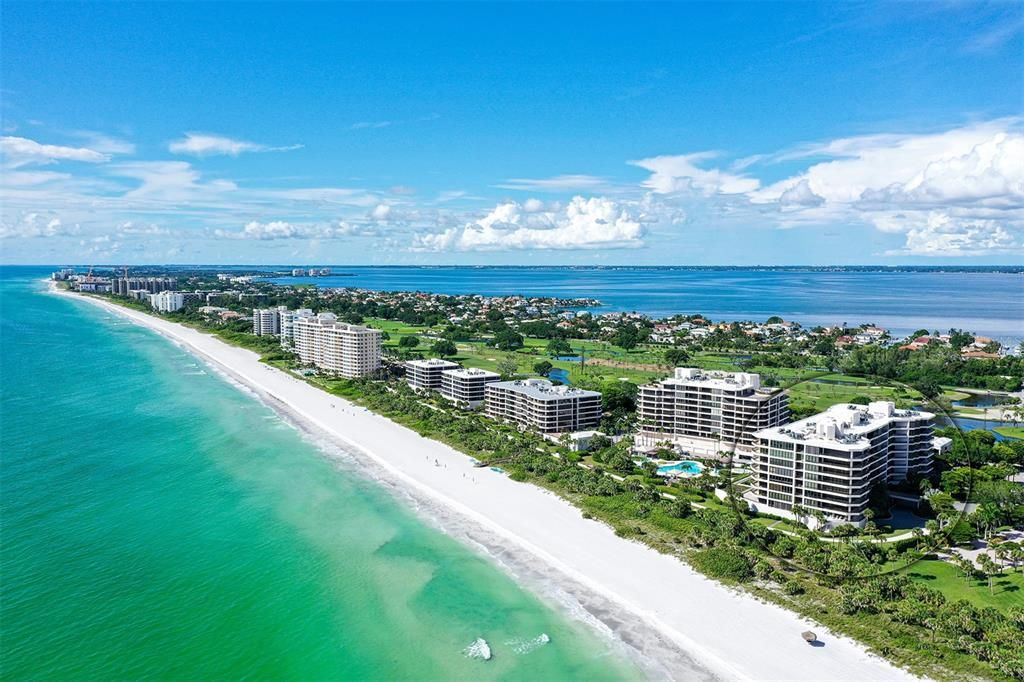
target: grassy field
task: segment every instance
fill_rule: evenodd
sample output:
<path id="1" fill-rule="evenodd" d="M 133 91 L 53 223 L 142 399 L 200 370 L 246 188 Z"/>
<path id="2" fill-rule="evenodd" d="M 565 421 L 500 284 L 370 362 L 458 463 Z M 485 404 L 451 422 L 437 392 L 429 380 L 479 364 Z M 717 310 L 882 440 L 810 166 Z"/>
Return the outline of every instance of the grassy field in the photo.
<path id="1" fill-rule="evenodd" d="M 994 592 L 990 592 L 987 579 L 965 579 L 960 570 L 946 562 L 938 560 L 924 560 L 907 567 L 903 572 L 912 578 L 942 592 L 948 600 L 953 601 L 963 599 L 980 608 L 992 607 L 1004 612 L 1012 606 L 1024 606 L 1024 573 L 1006 569 L 1003 574 L 994 578 Z"/>
<path id="2" fill-rule="evenodd" d="M 1005 426 L 1001 426 L 993 429 L 996 432 L 1005 437 L 1019 439 L 1024 439 L 1024 427 Z"/>

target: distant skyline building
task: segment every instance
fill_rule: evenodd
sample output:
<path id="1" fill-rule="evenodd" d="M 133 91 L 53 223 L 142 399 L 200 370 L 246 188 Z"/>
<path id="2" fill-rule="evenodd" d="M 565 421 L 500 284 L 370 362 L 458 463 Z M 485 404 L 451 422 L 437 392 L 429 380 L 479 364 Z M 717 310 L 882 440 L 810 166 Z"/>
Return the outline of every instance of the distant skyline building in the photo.
<path id="1" fill-rule="evenodd" d="M 754 431 L 787 423 L 789 419 L 788 396 L 780 390 L 761 387 L 761 376 L 753 373 L 712 371 L 681 367 L 674 370 L 673 376 L 653 383 L 640 386 L 637 404 L 638 429 L 637 446 L 654 447 L 659 443 L 667 441 L 695 455 L 714 456 L 722 452 L 733 452 L 740 461 L 748 461 L 755 448 Z"/>
<path id="2" fill-rule="evenodd" d="M 872 490 L 878 483 L 895 483 L 907 480 L 912 475 L 927 476 L 932 470 L 936 449 L 944 446 L 944 442 L 934 437 L 933 414 L 928 412 L 896 409 L 892 402 L 876 401 L 868 405 L 838 404 L 823 412 L 787 425 L 760 430 L 756 433 L 757 451 L 753 464 L 754 482 L 748 498 L 759 511 L 790 517 L 795 504 L 812 513 L 819 512 L 832 522 L 863 525 Z"/>
<path id="3" fill-rule="evenodd" d="M 599 392 L 575 388 L 564 385 L 556 386 L 547 379 L 531 379 L 488 383 L 485 388 L 485 407 L 487 416 L 495 419 L 508 421 L 532 428 L 543 433 L 563 433 L 592 429 L 599 424 L 602 413 L 602 400 Z"/>
<path id="4" fill-rule="evenodd" d="M 111 279 L 111 292 L 116 295 L 129 296 L 131 291 L 147 291 L 150 293 L 157 293 L 167 290 L 175 290 L 177 287 L 177 279 L 169 277 L 121 277 Z"/>

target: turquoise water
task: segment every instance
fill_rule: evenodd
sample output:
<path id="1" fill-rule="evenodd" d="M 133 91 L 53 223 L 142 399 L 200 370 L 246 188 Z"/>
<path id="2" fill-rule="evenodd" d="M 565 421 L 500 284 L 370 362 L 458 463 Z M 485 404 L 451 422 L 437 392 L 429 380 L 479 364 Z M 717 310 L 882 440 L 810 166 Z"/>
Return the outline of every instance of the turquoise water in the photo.
<path id="1" fill-rule="evenodd" d="M 40 293 L 39 274 L 21 270 L 0 280 L 0 341 L 3 347 L 0 434 L 2 438 L 0 588 L 0 675 L 5 679 L 221 679 L 482 680 L 621 679 L 639 676 L 637 671 L 613 652 L 614 645 L 542 603 L 490 562 L 420 520 L 381 487 L 309 443 L 268 408 L 204 368 L 185 352 L 155 335 L 89 305 Z M 494 657 L 489 663 L 468 658 L 461 652 L 479 636 L 489 641 Z M 550 643 L 529 645 L 544 632 Z"/>
<path id="2" fill-rule="evenodd" d="M 682 461 L 680 462 L 657 467 L 657 474 L 665 476 L 670 475 L 699 475 L 704 468 L 700 463 L 693 461 Z"/>

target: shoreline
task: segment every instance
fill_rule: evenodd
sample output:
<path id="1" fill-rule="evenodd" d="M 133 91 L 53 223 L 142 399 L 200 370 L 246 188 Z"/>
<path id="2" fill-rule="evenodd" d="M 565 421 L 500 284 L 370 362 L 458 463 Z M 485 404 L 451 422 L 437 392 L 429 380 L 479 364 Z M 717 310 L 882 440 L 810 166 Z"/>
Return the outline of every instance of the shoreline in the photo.
<path id="1" fill-rule="evenodd" d="M 689 679 L 707 670 L 724 679 L 823 680 L 900 680 L 917 678 L 868 652 L 860 645 L 785 609 L 706 578 L 682 562 L 640 544 L 619 538 L 606 525 L 584 519 L 578 509 L 551 492 L 512 480 L 488 469 L 474 469 L 468 456 L 315 387 L 290 374 L 259 362 L 258 355 L 187 327 L 98 299 L 56 289 L 51 283 L 51 292 L 74 299 L 83 300 L 159 333 L 250 390 L 304 431 L 325 438 L 358 461 L 369 463 L 383 474 L 381 482 L 417 501 L 426 500 L 434 507 L 427 514 L 445 519 L 440 525 L 447 531 L 453 518 L 469 521 L 455 536 L 484 546 L 496 561 L 516 576 L 518 568 L 533 571 L 555 582 L 631 648 L 656 658 L 659 653 L 643 650 L 644 633 L 633 631 L 634 644 L 608 622 L 651 630 L 684 655 L 673 661 L 663 661 L 666 672 L 686 673 Z M 798 634 L 809 627 L 816 629 L 825 647 L 808 647 Z M 496 550 L 509 555 L 494 556 Z"/>

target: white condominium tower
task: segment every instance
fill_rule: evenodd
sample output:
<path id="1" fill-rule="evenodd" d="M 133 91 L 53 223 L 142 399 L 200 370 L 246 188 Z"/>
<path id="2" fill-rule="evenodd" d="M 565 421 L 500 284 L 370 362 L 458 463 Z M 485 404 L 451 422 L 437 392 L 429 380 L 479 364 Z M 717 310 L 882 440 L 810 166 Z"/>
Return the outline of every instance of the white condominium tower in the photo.
<path id="1" fill-rule="evenodd" d="M 411 388 L 418 391 L 440 391 L 442 384 L 442 372 L 446 370 L 460 368 L 458 363 L 437 358 L 414 360 L 405 362 L 406 379 Z"/>
<path id="2" fill-rule="evenodd" d="M 546 379 L 521 380 L 489 383 L 485 388 L 486 416 L 496 419 L 509 421 L 533 428 L 543 433 L 565 433 L 595 428 L 600 421 L 602 413 L 601 393 L 564 386 L 556 386 Z"/>
<path id="3" fill-rule="evenodd" d="M 322 313 L 314 317 L 296 319 L 293 327 L 294 349 L 303 364 L 311 365 L 346 378 L 355 378 L 372 374 L 381 367 L 382 336 L 380 331 L 362 326 L 338 322 L 332 313 Z"/>
<path id="4" fill-rule="evenodd" d="M 440 391 L 441 395 L 454 403 L 459 407 L 469 409 L 475 409 L 481 406 L 485 402 L 486 385 L 500 381 L 500 377 L 497 373 L 475 368 L 445 369 L 441 374 L 441 384 Z"/>
<path id="5" fill-rule="evenodd" d="M 735 452 L 738 460 L 746 462 L 754 449 L 753 433 L 760 429 L 787 423 L 789 419 L 788 397 L 781 391 L 760 387 L 760 374 L 709 371 L 693 368 L 676 368 L 673 376 L 658 382 L 640 386 L 637 411 L 639 426 L 637 445 L 648 447 L 667 441 L 697 455 L 713 456 L 721 452 Z"/>
<path id="6" fill-rule="evenodd" d="M 307 319 L 315 317 L 313 311 L 309 309 L 286 310 L 280 310 L 280 328 L 279 333 L 280 335 L 281 347 L 287 349 L 292 349 L 294 345 L 294 330 L 296 321 L 300 319 Z"/>
<path id="7" fill-rule="evenodd" d="M 279 335 L 281 332 L 281 323 L 282 313 L 288 312 L 287 306 L 280 306 L 276 308 L 260 309 L 253 309 L 253 334 L 258 336 L 271 335 Z"/>
<path id="8" fill-rule="evenodd" d="M 746 497 L 760 511 L 791 518 L 793 505 L 798 505 L 811 514 L 819 512 L 831 523 L 863 524 L 872 488 L 878 483 L 903 481 L 912 473 L 927 475 L 932 470 L 936 440 L 933 435 L 933 413 L 910 410 L 897 410 L 892 402 L 878 401 L 868 405 L 838 404 L 816 415 L 782 426 L 762 430 L 756 434 L 758 449 L 753 467 L 754 482 Z"/>
<path id="9" fill-rule="evenodd" d="M 168 312 L 174 312 L 184 307 L 185 298 L 183 293 L 171 291 L 162 291 L 158 293 L 149 294 L 149 300 L 151 307 L 159 312 L 167 313 Z"/>

